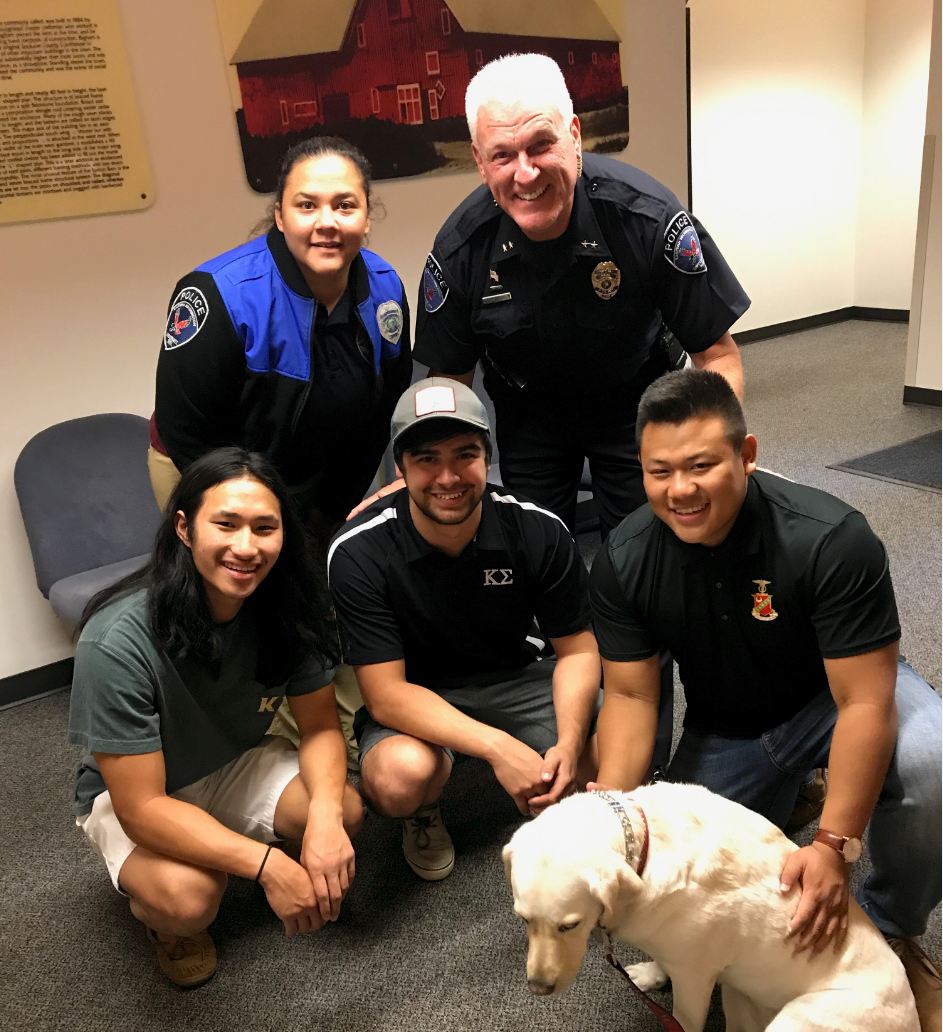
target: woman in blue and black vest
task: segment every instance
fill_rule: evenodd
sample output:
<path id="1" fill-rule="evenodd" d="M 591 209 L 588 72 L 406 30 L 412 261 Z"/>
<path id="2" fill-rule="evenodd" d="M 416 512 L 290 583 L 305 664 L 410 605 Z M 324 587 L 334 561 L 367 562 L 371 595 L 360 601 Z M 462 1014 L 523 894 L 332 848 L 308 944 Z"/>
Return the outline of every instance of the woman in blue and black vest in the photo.
<path id="1" fill-rule="evenodd" d="M 393 267 L 363 246 L 370 224 L 370 167 L 362 152 L 340 138 L 312 137 L 291 148 L 284 157 L 273 205 L 271 226 L 265 234 L 202 264 L 178 281 L 173 293 L 157 369 L 156 405 L 151 424 L 150 474 L 158 501 L 163 507 L 182 470 L 203 453 L 221 445 L 237 445 L 266 455 L 281 473 L 312 533 L 323 543 L 368 489 L 388 441 L 390 415 L 411 374 L 409 315 L 403 285 Z"/>

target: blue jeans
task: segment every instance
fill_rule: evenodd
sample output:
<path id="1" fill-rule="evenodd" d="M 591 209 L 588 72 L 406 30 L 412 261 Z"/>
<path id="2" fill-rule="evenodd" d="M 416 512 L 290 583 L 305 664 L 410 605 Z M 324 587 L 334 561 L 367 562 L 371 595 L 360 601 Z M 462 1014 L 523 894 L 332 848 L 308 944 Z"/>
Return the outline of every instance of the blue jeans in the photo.
<path id="1" fill-rule="evenodd" d="M 868 848 L 873 867 L 857 895 L 862 906 L 883 933 L 890 936 L 915 936 L 924 933 L 929 915 L 940 899 L 941 843 L 941 698 L 905 661 L 899 661 L 896 688 L 899 738 L 867 832 Z M 783 828 L 810 769 L 827 766 L 831 737 L 837 715 L 833 699 L 826 690 L 789 720 L 756 739 L 734 739 L 684 731 L 667 773 L 670 781 L 698 783 L 759 813 Z"/>

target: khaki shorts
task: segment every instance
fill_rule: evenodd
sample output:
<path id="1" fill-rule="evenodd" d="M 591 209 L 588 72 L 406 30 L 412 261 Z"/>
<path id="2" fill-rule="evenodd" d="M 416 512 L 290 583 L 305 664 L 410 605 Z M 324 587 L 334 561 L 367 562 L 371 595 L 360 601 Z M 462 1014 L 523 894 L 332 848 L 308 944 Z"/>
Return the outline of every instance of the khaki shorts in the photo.
<path id="1" fill-rule="evenodd" d="M 242 754 L 223 767 L 200 780 L 173 793 L 171 797 L 198 806 L 231 830 L 263 843 L 275 841 L 274 820 L 276 806 L 286 787 L 299 772 L 297 751 L 285 738 L 266 736 L 259 745 Z M 96 797 L 91 812 L 76 819 L 76 823 L 103 858 L 113 884 L 118 892 L 125 894 L 119 883 L 120 870 L 137 844 L 126 835 L 115 813 L 109 792 L 105 791 Z"/>
<path id="2" fill-rule="evenodd" d="M 163 512 L 172 493 L 181 478 L 181 474 L 170 458 L 149 445 L 147 455 L 147 464 L 151 487 L 159 508 Z"/>
<path id="3" fill-rule="evenodd" d="M 484 686 L 470 686 L 437 690 L 436 694 L 464 714 L 480 722 L 504 731 L 542 755 L 557 742 L 558 735 L 552 695 L 552 678 L 556 662 L 554 657 L 533 662 L 511 678 Z M 354 730 L 359 743 L 361 765 L 368 751 L 382 740 L 403 733 L 375 722 L 364 706 L 355 717 Z M 596 719 L 602 704 L 602 688 L 594 704 L 588 737 L 595 733 Z M 455 753 L 451 748 L 443 747 L 447 755 L 454 760 Z"/>

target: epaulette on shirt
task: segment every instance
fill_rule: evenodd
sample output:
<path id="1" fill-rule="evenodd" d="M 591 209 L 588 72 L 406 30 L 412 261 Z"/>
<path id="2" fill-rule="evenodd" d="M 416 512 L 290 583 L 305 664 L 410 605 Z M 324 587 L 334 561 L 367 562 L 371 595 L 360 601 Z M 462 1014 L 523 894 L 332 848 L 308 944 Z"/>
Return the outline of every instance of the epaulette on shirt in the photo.
<path id="1" fill-rule="evenodd" d="M 444 260 L 448 258 L 469 240 L 478 229 L 501 216 L 502 211 L 495 203 L 492 195 L 485 185 L 481 185 L 472 192 L 455 210 L 443 226 L 436 239 L 435 246 L 436 253 Z"/>
<path id="2" fill-rule="evenodd" d="M 659 221 L 667 215 L 671 216 L 679 202 L 669 190 L 642 170 L 623 162 L 603 155 L 587 154 L 584 158 L 584 174 L 589 180 L 585 190 L 591 202 L 605 202 L 614 204 L 630 212 Z"/>

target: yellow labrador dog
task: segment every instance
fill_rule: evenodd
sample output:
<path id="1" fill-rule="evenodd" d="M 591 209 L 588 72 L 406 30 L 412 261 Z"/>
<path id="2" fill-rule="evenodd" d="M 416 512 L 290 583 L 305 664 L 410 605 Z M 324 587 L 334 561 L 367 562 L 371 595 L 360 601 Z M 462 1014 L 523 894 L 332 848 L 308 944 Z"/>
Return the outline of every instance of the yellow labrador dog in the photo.
<path id="1" fill-rule="evenodd" d="M 655 962 L 629 968 L 634 980 L 645 991 L 673 981 L 673 1013 L 686 1032 L 702 1032 L 714 983 L 721 983 L 727 1032 L 860 1032 L 863 1028 L 892 1032 L 920 1032 L 915 1005 L 902 965 L 860 907 L 852 900 L 846 941 L 838 955 L 829 947 L 814 957 L 807 951 L 796 955 L 786 929 L 798 901 L 799 888 L 783 896 L 778 885 L 785 858 L 798 847 L 766 819 L 699 786 L 661 783 L 630 793 L 583 793 L 563 800 L 517 831 L 502 853 L 517 913 L 526 923 L 528 935 L 527 979 L 532 992 L 542 995 L 566 990 L 578 973 L 591 931 L 598 925 L 649 954 Z"/>

